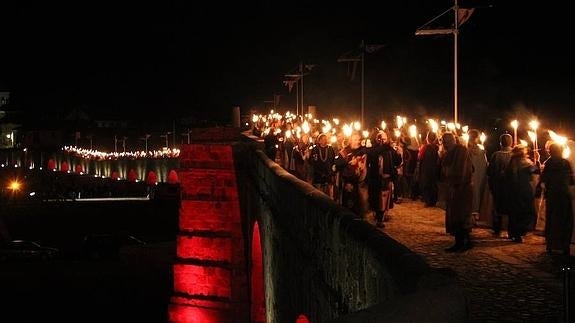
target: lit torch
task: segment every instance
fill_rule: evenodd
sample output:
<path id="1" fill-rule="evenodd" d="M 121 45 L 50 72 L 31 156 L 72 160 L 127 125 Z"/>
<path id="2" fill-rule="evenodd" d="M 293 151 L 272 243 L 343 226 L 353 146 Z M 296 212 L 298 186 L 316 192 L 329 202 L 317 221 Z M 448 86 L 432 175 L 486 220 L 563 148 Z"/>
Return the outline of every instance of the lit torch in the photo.
<path id="1" fill-rule="evenodd" d="M 538 148 L 537 131 L 537 130 L 539 126 L 539 122 L 537 120 L 533 120 L 529 122 L 529 126 L 530 126 L 534 133 L 534 139 L 532 139 L 532 140 L 534 144 L 534 148 L 537 152 Z"/>
<path id="2" fill-rule="evenodd" d="M 479 146 L 482 150 L 486 150 L 485 149 L 484 143 L 486 139 L 486 134 L 483 132 L 482 132 L 479 138 L 481 143 Z"/>
<path id="3" fill-rule="evenodd" d="M 514 130 L 514 146 L 517 145 L 517 135 L 518 121 L 516 120 L 512 120 L 510 124 Z"/>

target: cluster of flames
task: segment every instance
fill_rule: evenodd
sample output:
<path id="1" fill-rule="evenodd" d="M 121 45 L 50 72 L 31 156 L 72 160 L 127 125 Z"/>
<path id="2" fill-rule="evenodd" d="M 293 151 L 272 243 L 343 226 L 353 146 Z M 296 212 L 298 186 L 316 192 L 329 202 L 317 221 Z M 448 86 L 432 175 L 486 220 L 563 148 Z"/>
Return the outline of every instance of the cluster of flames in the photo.
<path id="1" fill-rule="evenodd" d="M 369 131 L 358 121 L 343 122 L 337 118 L 329 120 L 319 120 L 310 114 L 298 115 L 288 112 L 281 114 L 272 110 L 267 114 L 252 114 L 253 127 L 259 130 L 262 137 L 268 135 L 271 130 L 281 138 L 289 138 L 294 136 L 299 140 L 304 134 L 309 136 L 311 142 L 321 133 L 325 134 L 331 144 L 336 143 L 338 134 L 342 134 L 347 139 L 355 132 L 361 134 L 364 139 L 362 144 L 369 146 Z M 392 128 L 383 120 L 378 125 L 379 130 L 387 130 L 394 135 L 396 140 L 403 135 L 415 138 L 419 144 L 422 139 L 415 122 L 409 123 L 407 117 L 396 115 Z M 428 130 L 439 135 L 444 132 L 452 132 L 462 139 L 465 144 L 469 141 L 470 126 L 438 119 L 428 118 L 425 122 Z M 551 140 L 563 146 L 563 157 L 567 159 L 570 155 L 567 137 L 559 135 L 552 130 L 546 130 Z M 528 122 L 530 128 L 527 132 L 529 138 L 535 151 L 539 150 L 538 143 L 538 137 L 539 121 L 535 119 Z M 514 145 L 521 143 L 529 147 L 528 141 L 517 138 L 517 130 L 520 123 L 514 119 L 510 124 L 514 131 L 513 135 Z M 482 150 L 487 136 L 484 132 L 480 131 L 479 146 Z M 292 123 L 292 129 L 284 130 L 281 126 L 271 127 L 278 124 Z"/>
<path id="2" fill-rule="evenodd" d="M 163 148 L 162 150 L 148 151 L 120 152 L 106 152 L 90 149 L 81 148 L 74 146 L 65 146 L 61 149 L 66 152 L 85 159 L 106 160 L 129 159 L 135 159 L 154 158 L 158 159 L 163 158 L 179 158 L 180 150 L 176 148 Z"/>

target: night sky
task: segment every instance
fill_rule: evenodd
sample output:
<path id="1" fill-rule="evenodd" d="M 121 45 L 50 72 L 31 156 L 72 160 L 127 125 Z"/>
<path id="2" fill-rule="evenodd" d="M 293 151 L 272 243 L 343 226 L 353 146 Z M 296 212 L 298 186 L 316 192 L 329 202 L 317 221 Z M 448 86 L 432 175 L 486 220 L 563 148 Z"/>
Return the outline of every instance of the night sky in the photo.
<path id="1" fill-rule="evenodd" d="M 290 93 L 282 83 L 285 74 L 294 72 L 300 61 L 317 66 L 304 78 L 304 104 L 315 105 L 320 114 L 357 117 L 360 110 L 360 72 L 353 81 L 348 78 L 348 64 L 336 63 L 339 56 L 358 47 L 362 39 L 371 44 L 386 44 L 380 52 L 366 56 L 365 93 L 366 116 L 392 115 L 397 112 L 416 115 L 452 116 L 453 93 L 453 36 L 414 36 L 415 30 L 450 7 L 454 2 L 439 0 L 401 1 L 380 1 L 373 4 L 326 2 L 305 3 L 285 1 L 272 1 L 200 4 L 190 1 L 168 1 L 123 3 L 100 1 L 89 3 L 2 4 L 0 24 L 2 35 L 0 85 L 11 91 L 13 108 L 25 111 L 67 111 L 79 107 L 94 117 L 139 118 L 203 118 L 229 122 L 233 106 L 239 105 L 245 114 L 253 108 L 264 110 L 275 93 L 280 95 L 280 107 L 295 106 L 295 89 Z M 536 114 L 545 120 L 567 115 L 574 105 L 575 68 L 569 11 L 551 3 L 530 4 L 523 1 L 476 1 L 461 3 L 478 6 L 471 18 L 461 27 L 459 41 L 459 72 L 460 118 L 477 123 L 485 122 L 486 118 L 507 118 L 518 113 Z M 450 13 L 447 19 L 438 21 L 439 27 L 445 27 L 452 19 Z"/>

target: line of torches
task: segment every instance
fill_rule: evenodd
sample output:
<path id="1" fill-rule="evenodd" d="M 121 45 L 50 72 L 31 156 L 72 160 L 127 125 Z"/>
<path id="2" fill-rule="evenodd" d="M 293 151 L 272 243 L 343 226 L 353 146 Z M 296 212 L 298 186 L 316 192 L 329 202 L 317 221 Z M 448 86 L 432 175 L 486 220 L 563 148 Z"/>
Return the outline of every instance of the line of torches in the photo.
<path id="1" fill-rule="evenodd" d="M 66 152 L 85 159 L 107 160 L 126 159 L 158 158 L 175 158 L 179 157 L 180 150 L 176 148 L 165 148 L 162 150 L 149 151 L 111 152 L 104 152 L 92 149 L 81 148 L 74 146 L 65 146 L 61 149 Z"/>
<path id="2" fill-rule="evenodd" d="M 262 137 L 268 134 L 271 128 L 271 123 L 279 121 L 292 122 L 294 128 L 287 130 L 283 133 L 283 139 L 280 135 L 280 140 L 294 136 L 300 139 L 303 133 L 308 135 L 311 143 L 317 134 L 322 133 L 327 135 L 331 144 L 334 144 L 337 140 L 338 126 L 346 139 L 350 137 L 354 131 L 360 133 L 363 137 L 362 145 L 371 146 L 369 139 L 369 130 L 364 129 L 359 121 L 354 121 L 347 123 L 342 123 L 338 118 L 333 118 L 331 121 L 315 119 L 311 114 L 307 114 L 300 116 L 293 114 L 288 111 L 284 116 L 272 110 L 266 115 L 258 114 L 253 114 L 252 119 L 253 125 L 260 128 Z M 469 126 L 452 122 L 440 121 L 430 118 L 425 121 L 431 131 L 439 134 L 446 131 L 452 132 L 459 136 L 466 144 L 469 139 Z M 395 118 L 395 126 L 392 132 L 397 139 L 401 138 L 402 130 L 406 130 L 409 137 L 421 142 L 421 137 L 415 124 L 408 124 L 406 117 L 397 115 Z M 563 157 L 567 159 L 570 155 L 570 149 L 567 145 L 568 140 L 566 136 L 561 136 L 551 130 L 547 130 L 551 140 L 559 144 L 563 147 Z M 530 129 L 527 133 L 535 151 L 539 151 L 538 142 L 538 135 L 539 121 L 535 119 L 528 122 Z M 518 120 L 514 120 L 509 124 L 513 129 L 513 145 L 520 143 L 526 146 L 529 146 L 526 140 L 518 139 L 517 131 L 519 124 Z M 479 148 L 484 149 L 484 144 L 487 138 L 485 133 L 481 131 L 479 139 L 480 141 Z M 384 130 L 388 129 L 385 121 L 381 121 L 379 129 Z M 279 127 L 275 129 L 275 134 L 278 135 L 283 131 Z"/>
<path id="3" fill-rule="evenodd" d="M 547 130 L 550 139 L 561 146 L 563 150 L 562 154 L 564 158 L 569 158 L 571 151 L 568 145 L 568 138 L 564 136 L 559 135 L 552 130 Z M 538 140 L 538 135 L 537 131 L 540 124 L 538 120 L 532 120 L 528 123 L 530 130 L 527 131 L 528 136 L 533 144 L 533 148 L 535 151 L 539 151 Z M 517 145 L 519 140 L 520 143 L 525 146 L 529 146 L 526 140 L 518 139 L 517 132 L 519 124 L 518 120 L 513 120 L 510 124 L 513 129 L 513 133 L 514 145 Z"/>

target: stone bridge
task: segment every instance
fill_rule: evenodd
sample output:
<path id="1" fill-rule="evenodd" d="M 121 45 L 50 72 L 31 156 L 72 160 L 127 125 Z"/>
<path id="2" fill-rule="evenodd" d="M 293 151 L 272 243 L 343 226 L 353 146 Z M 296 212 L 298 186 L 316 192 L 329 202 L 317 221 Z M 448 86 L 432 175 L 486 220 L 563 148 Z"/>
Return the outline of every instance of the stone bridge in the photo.
<path id="1" fill-rule="evenodd" d="M 183 147 L 180 156 L 181 205 L 176 260 L 174 267 L 174 291 L 169 310 L 170 322 L 464 322 L 467 318 L 466 300 L 450 273 L 431 269 L 423 259 L 370 224 L 356 217 L 307 183 L 297 179 L 265 156 L 259 139 L 238 134 L 222 142 L 204 141 Z"/>

